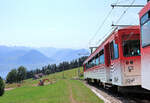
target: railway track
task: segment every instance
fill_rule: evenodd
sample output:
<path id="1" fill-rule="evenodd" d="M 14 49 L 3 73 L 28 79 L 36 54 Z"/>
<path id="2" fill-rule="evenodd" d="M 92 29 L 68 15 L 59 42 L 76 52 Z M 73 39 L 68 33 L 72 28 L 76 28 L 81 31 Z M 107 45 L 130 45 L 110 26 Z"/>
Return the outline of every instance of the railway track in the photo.
<path id="1" fill-rule="evenodd" d="M 106 89 L 105 89 L 97 85 L 91 83 L 89 84 L 86 82 L 84 82 L 86 86 L 92 90 L 99 98 L 103 99 L 105 103 L 150 103 L 150 94 L 140 94 L 132 93 L 128 94 L 128 93 L 121 94 L 110 91 L 112 90 Z"/>

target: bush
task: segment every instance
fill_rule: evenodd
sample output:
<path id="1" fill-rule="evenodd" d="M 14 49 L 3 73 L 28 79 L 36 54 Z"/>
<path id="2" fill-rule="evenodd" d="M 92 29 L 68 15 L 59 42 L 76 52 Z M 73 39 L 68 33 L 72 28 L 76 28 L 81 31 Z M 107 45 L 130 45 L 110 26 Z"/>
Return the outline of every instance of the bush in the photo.
<path id="1" fill-rule="evenodd" d="M 1 97 L 4 93 L 4 91 L 5 85 L 3 80 L 0 76 L 0 95 Z"/>

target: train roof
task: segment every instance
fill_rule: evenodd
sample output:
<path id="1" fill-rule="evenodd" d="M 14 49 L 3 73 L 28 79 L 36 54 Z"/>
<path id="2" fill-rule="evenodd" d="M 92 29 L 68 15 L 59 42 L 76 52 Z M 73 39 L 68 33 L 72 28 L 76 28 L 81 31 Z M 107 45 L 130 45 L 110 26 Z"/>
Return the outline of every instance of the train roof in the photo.
<path id="1" fill-rule="evenodd" d="M 98 53 L 104 48 L 104 44 L 111 38 L 116 35 L 118 35 L 118 32 L 121 31 L 125 32 L 127 30 L 140 30 L 140 26 L 136 25 L 134 26 L 129 26 L 117 29 L 118 30 L 114 30 L 111 34 L 110 32 L 110 35 L 105 39 L 104 40 L 94 52 L 85 60 L 83 64 L 87 63 L 89 60 L 90 60 Z"/>
<path id="2" fill-rule="evenodd" d="M 140 18 L 147 12 L 150 10 L 150 3 L 149 1 L 139 13 Z"/>

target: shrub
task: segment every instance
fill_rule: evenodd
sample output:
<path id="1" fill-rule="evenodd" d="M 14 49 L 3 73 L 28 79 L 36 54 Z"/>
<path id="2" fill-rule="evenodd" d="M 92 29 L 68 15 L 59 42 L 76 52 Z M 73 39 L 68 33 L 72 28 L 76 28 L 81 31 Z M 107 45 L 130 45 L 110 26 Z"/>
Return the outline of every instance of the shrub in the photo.
<path id="1" fill-rule="evenodd" d="M 3 80 L 0 76 L 0 95 L 1 97 L 4 93 L 4 91 L 5 85 Z"/>

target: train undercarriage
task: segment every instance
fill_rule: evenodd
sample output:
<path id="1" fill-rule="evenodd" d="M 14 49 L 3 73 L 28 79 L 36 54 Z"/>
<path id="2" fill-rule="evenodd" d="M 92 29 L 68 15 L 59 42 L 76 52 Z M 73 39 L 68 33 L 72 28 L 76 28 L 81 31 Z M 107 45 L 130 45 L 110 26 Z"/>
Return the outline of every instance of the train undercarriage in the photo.
<path id="1" fill-rule="evenodd" d="M 106 89 L 110 91 L 123 94 L 126 93 L 127 94 L 128 93 L 132 93 L 145 94 L 149 94 L 150 96 L 150 91 L 145 89 L 140 86 L 142 85 L 130 86 L 122 86 L 114 85 L 110 83 L 106 83 L 99 81 L 101 80 L 88 78 L 84 80 L 87 81 L 88 84 L 92 84 L 91 83 L 98 86 L 99 87 Z"/>

